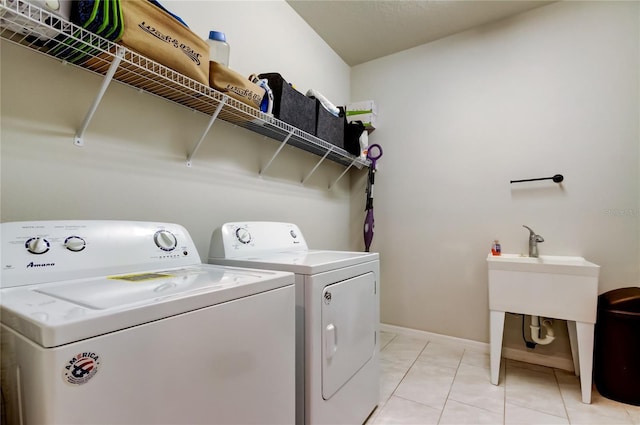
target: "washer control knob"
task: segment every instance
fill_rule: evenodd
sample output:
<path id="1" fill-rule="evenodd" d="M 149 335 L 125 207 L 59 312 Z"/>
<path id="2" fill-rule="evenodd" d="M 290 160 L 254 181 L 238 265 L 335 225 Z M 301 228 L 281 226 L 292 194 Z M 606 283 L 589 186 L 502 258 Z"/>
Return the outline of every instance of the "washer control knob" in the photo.
<path id="1" fill-rule="evenodd" d="M 165 230 L 160 230 L 155 233 L 154 238 L 155 244 L 161 249 L 165 251 L 171 251 L 175 249 L 177 245 L 177 240 L 174 234 L 169 231 Z"/>
<path id="2" fill-rule="evenodd" d="M 86 244 L 85 240 L 82 238 L 78 236 L 70 236 L 65 239 L 64 246 L 69 250 L 73 252 L 77 252 L 81 251 L 85 248 Z"/>
<path id="3" fill-rule="evenodd" d="M 238 228 L 235 233 L 238 240 L 240 242 L 244 244 L 247 244 L 251 242 L 252 238 L 250 233 L 247 229 L 243 228 Z"/>
<path id="4" fill-rule="evenodd" d="M 50 246 L 49 242 L 45 238 L 36 237 L 35 238 L 31 238 L 25 243 L 25 247 L 30 253 L 35 254 L 41 254 L 45 253 L 49 250 Z"/>

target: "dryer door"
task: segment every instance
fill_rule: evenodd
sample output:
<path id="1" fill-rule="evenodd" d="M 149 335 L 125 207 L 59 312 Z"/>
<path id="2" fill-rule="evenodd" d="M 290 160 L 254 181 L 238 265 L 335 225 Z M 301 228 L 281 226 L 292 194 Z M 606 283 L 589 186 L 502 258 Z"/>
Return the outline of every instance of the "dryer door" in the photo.
<path id="1" fill-rule="evenodd" d="M 376 293 L 375 273 L 368 273 L 326 286 L 323 291 L 322 304 L 322 393 L 325 400 L 329 399 L 365 364 L 371 359 L 374 354 L 377 324 L 375 323 Z"/>

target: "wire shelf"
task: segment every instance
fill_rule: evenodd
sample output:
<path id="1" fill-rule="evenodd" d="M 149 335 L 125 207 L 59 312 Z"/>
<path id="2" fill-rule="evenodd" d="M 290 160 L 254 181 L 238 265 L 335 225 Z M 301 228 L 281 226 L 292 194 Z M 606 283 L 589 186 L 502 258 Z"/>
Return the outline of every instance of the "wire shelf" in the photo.
<path id="1" fill-rule="evenodd" d="M 117 66 L 113 75 L 114 80 L 210 116 L 218 112 L 217 118 L 280 142 L 284 142 L 303 150 L 344 165 L 361 168 L 369 165 L 369 161 L 358 158 L 340 148 L 247 105 L 122 46 L 97 35 L 23 0 L 0 0 L 0 37 L 6 40 L 102 76 L 107 76 L 114 61 Z M 77 59 L 64 60 L 59 58 L 60 52 L 64 52 L 64 57 Z M 194 152 L 197 146 L 189 155 L 189 161 Z"/>

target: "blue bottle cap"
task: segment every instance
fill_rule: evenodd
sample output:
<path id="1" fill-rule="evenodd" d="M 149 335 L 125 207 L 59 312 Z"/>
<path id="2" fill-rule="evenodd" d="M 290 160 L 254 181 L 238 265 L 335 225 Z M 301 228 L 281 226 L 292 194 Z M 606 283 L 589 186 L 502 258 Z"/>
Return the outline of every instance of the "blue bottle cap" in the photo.
<path id="1" fill-rule="evenodd" d="M 224 42 L 226 42 L 226 37 L 224 33 L 222 32 L 214 31 L 210 31 L 209 35 L 209 39 Z"/>

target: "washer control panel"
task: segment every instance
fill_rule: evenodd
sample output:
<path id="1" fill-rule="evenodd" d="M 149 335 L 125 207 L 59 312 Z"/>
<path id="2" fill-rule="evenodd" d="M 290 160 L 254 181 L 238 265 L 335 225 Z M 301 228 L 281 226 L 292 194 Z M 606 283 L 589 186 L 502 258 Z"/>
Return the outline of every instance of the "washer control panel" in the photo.
<path id="1" fill-rule="evenodd" d="M 299 228 L 295 224 L 279 222 L 229 222 L 214 230 L 210 247 L 209 258 L 235 258 L 249 256 L 265 252 L 271 252 L 301 250 L 308 250 L 308 246 Z"/>
<path id="2" fill-rule="evenodd" d="M 202 263 L 192 239 L 184 227 L 170 223 L 85 220 L 87 221 L 55 221 L 9 222 L 1 224 L 1 248 L 2 252 L 0 288 L 96 276 L 162 269 Z"/>

